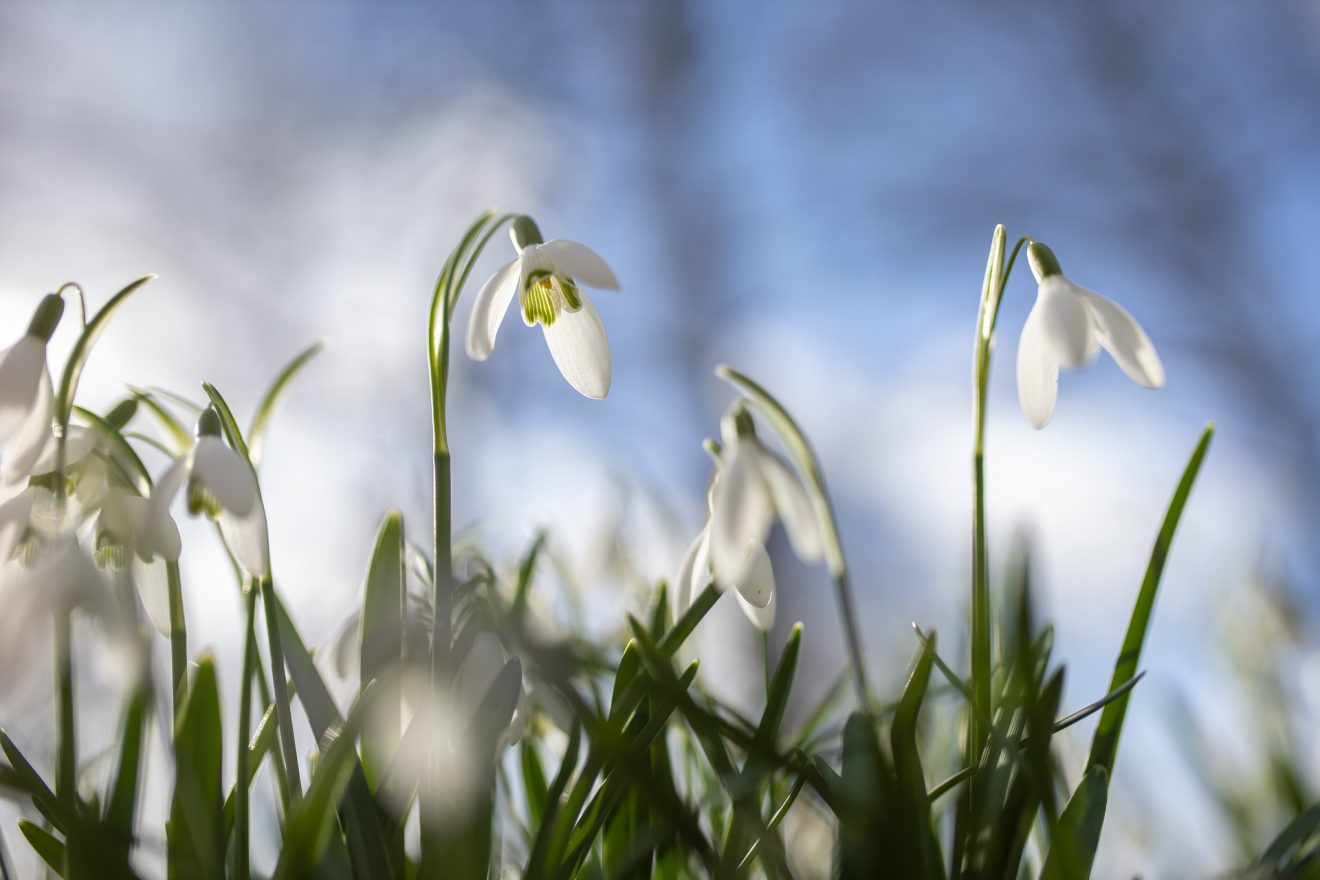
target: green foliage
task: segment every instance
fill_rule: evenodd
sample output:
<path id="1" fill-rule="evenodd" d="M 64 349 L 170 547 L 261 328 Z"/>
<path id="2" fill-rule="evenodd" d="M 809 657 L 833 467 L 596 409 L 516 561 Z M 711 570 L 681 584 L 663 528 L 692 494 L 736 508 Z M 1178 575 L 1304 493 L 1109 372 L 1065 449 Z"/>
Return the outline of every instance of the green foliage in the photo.
<path id="1" fill-rule="evenodd" d="M 56 877 L 138 877 L 161 838 L 171 880 L 250 877 L 397 880 L 437 877 L 496 878 L 509 869 L 528 878 L 794 877 L 829 866 L 841 877 L 1070 880 L 1090 876 L 1097 859 L 1117 750 L 1167 558 L 1213 433 L 1204 432 L 1174 493 L 1137 595 L 1107 694 L 1068 715 L 1062 710 L 1065 670 L 1055 660 L 1053 628 L 1039 620 L 1025 551 L 1000 572 L 990 566 L 983 476 L 985 399 L 997 310 L 1020 245 L 1006 258 L 1006 232 L 996 229 L 977 326 L 972 597 L 967 663 L 918 626 L 904 684 L 886 701 L 867 682 L 898 680 L 899 669 L 868 677 L 843 549 L 820 462 L 802 426 L 766 388 L 731 367 L 719 371 L 784 443 L 820 527 L 850 662 L 836 677 L 816 681 L 802 624 L 764 642 L 765 697 L 756 708 L 737 708 L 712 694 L 686 647 L 724 591 L 711 582 L 675 612 L 667 585 L 631 599 L 634 611 L 612 629 L 566 625 L 545 609 L 573 590 L 569 577 L 551 578 L 557 535 L 542 530 L 514 561 L 492 561 L 451 533 L 446 398 L 453 309 L 483 248 L 511 217 L 487 212 L 467 229 L 437 279 L 427 329 L 435 456 L 434 545 L 427 549 L 397 511 L 385 513 L 371 548 L 358 611 L 340 646 L 309 646 L 280 596 L 274 572 L 245 572 L 231 552 L 246 627 L 237 712 L 224 705 L 214 656 L 189 657 L 178 566 L 170 561 L 172 687 L 145 677 L 127 691 L 103 774 L 86 773 L 80 790 L 66 771 L 93 763 L 76 755 L 71 676 L 61 680 L 56 786 L 0 730 L 0 792 L 26 807 L 16 830 Z M 105 417 L 73 404 L 86 356 L 110 317 L 145 278 L 115 295 L 83 328 L 62 377 L 57 415 L 93 429 L 109 483 L 142 501 L 154 491 L 139 449 L 186 457 L 195 444 L 189 424 L 213 410 L 228 446 L 253 475 L 276 408 L 321 346 L 311 345 L 280 370 L 254 408 L 247 436 L 221 391 L 205 382 L 206 408 L 165 391 L 134 389 L 128 406 Z M 1320 818 L 1296 762 L 1272 752 L 1286 827 L 1256 847 L 1245 877 L 1313 876 L 1320 845 Z M 153 724 L 168 741 L 173 783 L 165 835 L 144 826 Z M 1100 715 L 1081 780 L 1058 746 L 1068 727 L 1096 713 Z M 357 663 L 356 687 L 340 688 L 329 672 L 344 658 Z M 254 869 L 254 840 L 278 837 L 272 862 Z M 808 848 L 789 828 L 822 825 L 826 844 Z M 258 802 L 278 810 L 278 825 L 255 834 Z M 156 438 L 128 427 L 138 410 L 155 426 Z M 0 845 L 0 878 L 8 879 L 10 861 Z M 1226 793 L 1220 802 L 1247 811 Z"/>

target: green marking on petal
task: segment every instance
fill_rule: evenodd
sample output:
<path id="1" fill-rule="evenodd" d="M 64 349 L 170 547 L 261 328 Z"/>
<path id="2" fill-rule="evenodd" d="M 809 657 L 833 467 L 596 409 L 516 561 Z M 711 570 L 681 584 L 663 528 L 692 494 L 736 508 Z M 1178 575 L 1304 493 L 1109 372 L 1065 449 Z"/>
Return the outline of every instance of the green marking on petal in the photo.
<path id="1" fill-rule="evenodd" d="M 559 278 L 560 286 L 567 310 L 574 313 L 582 308 L 582 296 L 576 284 L 570 279 L 564 278 Z"/>
<path id="2" fill-rule="evenodd" d="M 221 508 L 217 499 L 202 482 L 190 476 L 187 488 L 187 509 L 191 515 L 204 515 L 211 519 L 215 519 L 221 513 Z"/>
<path id="3" fill-rule="evenodd" d="M 538 322 L 548 327 L 554 325 L 559 309 L 559 298 L 554 288 L 553 279 L 549 277 L 542 277 L 528 284 L 522 298 L 522 305 L 524 322 L 529 326 L 533 326 Z"/>

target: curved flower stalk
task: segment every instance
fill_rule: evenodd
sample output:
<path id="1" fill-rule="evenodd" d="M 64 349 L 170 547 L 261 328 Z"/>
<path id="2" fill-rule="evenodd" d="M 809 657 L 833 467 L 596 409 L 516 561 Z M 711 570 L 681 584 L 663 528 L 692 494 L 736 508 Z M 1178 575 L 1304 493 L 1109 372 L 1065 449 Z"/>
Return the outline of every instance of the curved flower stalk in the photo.
<path id="1" fill-rule="evenodd" d="M 470 318 L 466 345 L 469 356 L 481 362 L 490 357 L 498 330 L 517 292 L 523 322 L 529 327 L 540 325 L 554 362 L 568 383 L 587 398 L 600 399 L 607 395 L 611 382 L 611 360 L 606 332 L 599 314 L 579 285 L 618 291 L 620 286 L 612 269 L 595 251 L 580 243 L 564 240 L 544 242 L 536 225 L 528 216 L 518 216 L 511 225 L 511 237 L 519 256 L 496 271 L 485 283 L 477 295 Z"/>
<path id="2" fill-rule="evenodd" d="M 1162 387 L 1166 378 L 1160 358 L 1146 333 L 1130 314 L 1108 299 L 1078 285 L 1064 276 L 1051 249 L 1037 241 L 1027 247 L 1027 258 L 1038 283 L 1037 299 L 1023 327 L 1018 349 L 1017 378 L 1020 405 L 1033 426 L 1039 430 L 1051 420 L 1056 401 L 1060 367 L 1077 369 L 1093 361 L 1101 347 L 1108 351 L 1125 374 L 1140 386 L 1154 389 Z"/>
<path id="3" fill-rule="evenodd" d="M 10 484 L 25 478 L 48 444 L 55 406 L 53 385 L 47 364 L 47 345 L 58 324 L 64 308 L 63 300 L 58 295 L 50 294 L 42 299 L 24 336 L 0 354 L 0 481 Z"/>

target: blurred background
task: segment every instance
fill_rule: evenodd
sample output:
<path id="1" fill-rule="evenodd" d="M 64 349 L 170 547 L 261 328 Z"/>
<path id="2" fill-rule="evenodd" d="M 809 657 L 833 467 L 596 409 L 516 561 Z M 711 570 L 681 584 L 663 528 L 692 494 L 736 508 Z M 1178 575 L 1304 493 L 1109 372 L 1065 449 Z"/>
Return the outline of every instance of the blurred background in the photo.
<path id="1" fill-rule="evenodd" d="M 279 414 L 262 463 L 277 581 L 310 642 L 332 641 L 357 599 L 375 524 L 397 505 L 422 543 L 429 527 L 430 444 L 423 321 L 436 270 L 472 216 L 491 205 L 534 214 L 547 237 L 586 241 L 614 266 L 624 292 L 595 295 L 614 349 L 614 387 L 604 403 L 582 399 L 559 377 L 541 339 L 511 315 L 491 361 L 477 365 L 455 350 L 450 407 L 457 518 L 496 560 L 509 565 L 542 526 L 558 558 L 577 575 L 591 621 L 608 632 L 672 572 L 702 522 L 709 463 L 700 445 L 732 397 L 710 370 L 727 361 L 762 381 L 792 409 L 817 445 L 843 522 L 874 676 L 892 690 L 913 652 L 912 620 L 938 628 L 957 657 L 970 575 L 971 348 L 980 283 L 993 224 L 1049 242 L 1072 279 L 1119 301 L 1146 326 L 1168 369 L 1163 392 L 1138 389 L 1108 360 L 1063 379 L 1054 423 L 1035 433 L 1018 410 L 1012 373 L 1018 334 L 1035 292 L 1024 265 L 1010 283 L 1000 323 L 987 441 L 993 567 L 1001 571 L 1016 535 L 1029 535 L 1045 612 L 1056 620 L 1070 707 L 1101 697 L 1164 506 L 1205 421 L 1220 428 L 1170 561 L 1115 784 L 1097 875 L 1202 876 L 1241 862 L 1223 792 L 1204 770 L 1254 780 L 1262 716 L 1257 679 L 1229 674 L 1296 642 L 1273 679 L 1292 714 L 1266 724 L 1313 787 L 1316 746 L 1304 733 L 1320 701 L 1320 669 L 1306 639 L 1320 583 L 1320 352 L 1320 8 L 1313 1 L 919 5 L 487 0 L 484 4 L 234 3 L 214 5 L 11 3 L 0 6 L 0 325 L 16 338 L 41 294 L 72 278 L 98 303 L 141 273 L 160 273 L 105 333 L 83 383 L 84 404 L 109 405 L 131 384 L 198 394 L 206 378 L 246 415 L 277 368 L 312 340 L 328 341 Z M 825 572 L 800 565 L 779 534 L 772 542 L 780 585 L 776 642 L 802 619 L 810 685 L 823 690 L 842 664 L 840 632 Z M 226 670 L 239 666 L 240 601 L 204 526 L 192 526 L 183 559 L 193 647 L 213 646 Z M 696 643 L 708 687 L 751 704 L 760 698 L 760 641 L 732 605 L 721 604 Z M 49 717 L 44 692 L 4 705 L 3 722 L 40 755 Z M 1264 591 L 1290 610 L 1234 642 L 1224 618 L 1240 629 Z M 479 264 L 472 287 L 513 253 L 502 235 Z M 1188 736 L 1209 756 L 1197 772 Z"/>

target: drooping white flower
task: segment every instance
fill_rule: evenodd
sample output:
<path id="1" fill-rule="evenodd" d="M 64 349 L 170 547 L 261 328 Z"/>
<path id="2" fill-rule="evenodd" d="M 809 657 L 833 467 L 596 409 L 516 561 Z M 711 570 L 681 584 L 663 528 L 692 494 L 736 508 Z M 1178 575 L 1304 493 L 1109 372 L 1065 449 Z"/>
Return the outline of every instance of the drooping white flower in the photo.
<path id="1" fill-rule="evenodd" d="M 523 216 L 515 220 L 510 231 L 519 256 L 499 269 L 488 279 L 476 296 L 469 324 L 466 349 L 470 357 L 481 362 L 490 356 L 500 324 L 517 292 L 523 320 L 528 327 L 541 325 L 548 348 L 559 370 L 571 386 L 588 398 L 604 399 L 611 384 L 611 360 L 606 332 L 600 316 L 579 284 L 616 291 L 620 288 L 614 272 L 596 252 L 582 244 L 565 240 L 543 241 L 532 219 Z"/>
<path id="2" fill-rule="evenodd" d="M 16 482 L 26 477 L 34 463 L 41 455 L 50 438 L 54 404 L 54 394 L 47 363 L 47 344 L 57 325 L 63 310 L 63 301 L 59 296 L 49 295 L 44 298 L 36 311 L 26 334 L 9 348 L 0 353 L 0 480 L 6 483 Z"/>
<path id="3" fill-rule="evenodd" d="M 169 509 L 181 488 L 187 485 L 187 504 L 190 513 L 206 515 L 217 520 L 231 550 L 241 566 L 252 576 L 259 578 L 269 574 L 269 548 L 266 520 L 253 471 L 248 463 L 220 439 L 218 417 L 208 408 L 199 420 L 196 443 L 159 477 L 145 507 L 130 501 L 130 507 L 141 509 L 140 519 L 136 533 L 136 549 L 145 557 L 159 556 L 169 560 L 177 560 L 181 552 L 181 537 Z"/>
<path id="4" fill-rule="evenodd" d="M 1165 379 L 1164 370 L 1156 350 L 1144 331 L 1129 313 L 1108 299 L 1075 284 L 1064 276 L 1051 250 L 1040 243 L 1032 243 L 1028 249 L 1028 259 L 1038 283 L 1037 299 L 1024 326 L 1018 347 L 1017 376 L 1020 405 L 1033 426 L 1039 429 L 1050 421 L 1055 406 L 1060 367 L 1075 369 L 1092 361 L 1101 347 L 1108 351 L 1126 375 L 1144 388 L 1161 388 Z"/>
<path id="5" fill-rule="evenodd" d="M 710 519 L 686 553 L 675 581 L 675 609 L 682 611 L 710 577 L 720 589 L 733 591 L 748 619 L 763 631 L 772 627 L 775 611 L 775 578 L 764 544 L 775 519 L 782 521 L 795 552 L 803 561 L 814 562 L 824 555 L 819 523 L 805 488 L 789 464 L 759 441 L 749 414 L 739 406 L 721 422 L 723 445 L 710 494 Z"/>
<path id="6" fill-rule="evenodd" d="M 756 628 L 768 632 L 773 626 L 776 610 L 775 579 L 768 553 L 761 543 L 752 542 L 747 545 L 744 575 L 734 585 L 727 585 L 716 580 L 716 585 L 734 594 L 741 610 Z M 685 553 L 675 580 L 672 598 L 675 620 L 690 605 L 693 599 L 712 579 L 710 564 L 710 523 L 708 522 Z"/>
<path id="7" fill-rule="evenodd" d="M 57 617 L 80 611 L 97 623 L 105 638 L 97 641 L 98 670 L 108 680 L 125 685 L 141 673 L 144 654 L 140 638 L 127 613 L 70 528 L 64 504 L 43 488 L 33 486 L 3 505 L 1 514 L 5 564 L 0 582 L 0 606 L 6 610 L 0 617 L 0 665 L 11 671 L 31 668 L 34 656 L 44 656 L 43 646 L 51 637 L 50 623 Z M 0 694 L 19 682 L 19 675 L 0 676 Z M 23 548 L 10 560 L 16 546 L 10 540 L 16 523 Z"/>

